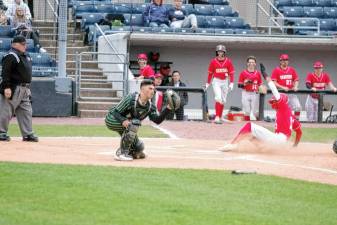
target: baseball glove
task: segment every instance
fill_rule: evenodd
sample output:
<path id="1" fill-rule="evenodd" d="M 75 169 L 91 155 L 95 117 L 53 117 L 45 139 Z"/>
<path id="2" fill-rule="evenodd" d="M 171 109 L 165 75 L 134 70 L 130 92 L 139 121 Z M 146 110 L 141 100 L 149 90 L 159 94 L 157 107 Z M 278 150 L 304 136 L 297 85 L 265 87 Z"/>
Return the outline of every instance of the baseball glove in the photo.
<path id="1" fill-rule="evenodd" d="M 181 101 L 180 97 L 177 93 L 172 90 L 168 90 L 165 92 L 165 96 L 167 100 L 168 104 L 169 105 L 171 110 L 174 111 L 175 111 L 180 108 L 180 105 Z"/>
<path id="2" fill-rule="evenodd" d="M 258 90 L 260 94 L 266 94 L 267 92 L 267 87 L 264 85 L 260 85 L 259 88 L 259 90 Z"/>
<path id="3" fill-rule="evenodd" d="M 335 140 L 335 142 L 333 144 L 333 150 L 337 155 L 337 140 Z"/>

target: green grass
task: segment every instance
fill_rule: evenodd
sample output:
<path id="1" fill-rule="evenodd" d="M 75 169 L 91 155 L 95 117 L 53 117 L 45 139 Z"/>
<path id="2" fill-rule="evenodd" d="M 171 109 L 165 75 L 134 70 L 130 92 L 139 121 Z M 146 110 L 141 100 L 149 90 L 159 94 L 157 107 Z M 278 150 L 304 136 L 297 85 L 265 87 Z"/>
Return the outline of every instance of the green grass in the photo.
<path id="1" fill-rule="evenodd" d="M 337 129 L 335 128 L 302 128 L 302 131 L 303 133 L 301 141 L 304 142 L 318 142 L 329 143 L 336 139 L 337 137 Z"/>
<path id="2" fill-rule="evenodd" d="M 337 187 L 333 186 L 259 175 L 234 175 L 221 171 L 124 168 L 84 166 L 46 165 L 38 164 L 0 163 L 0 224 L 11 225 L 111 225 L 134 225 L 175 224 L 192 225 L 199 224 L 212 225 L 219 224 L 242 225 L 335 225 L 337 220 Z"/>
<path id="3" fill-rule="evenodd" d="M 34 132 L 41 137 L 76 137 L 80 136 L 87 137 L 115 137 L 119 136 L 118 133 L 112 131 L 107 128 L 103 125 L 97 126 L 99 125 L 42 125 L 36 124 L 38 125 L 33 125 Z M 142 137 L 151 137 L 155 138 L 168 137 L 157 129 L 153 128 L 153 126 L 145 125 L 140 127 L 139 134 Z M 19 128 L 17 124 L 11 124 L 8 132 L 10 136 L 21 136 Z"/>

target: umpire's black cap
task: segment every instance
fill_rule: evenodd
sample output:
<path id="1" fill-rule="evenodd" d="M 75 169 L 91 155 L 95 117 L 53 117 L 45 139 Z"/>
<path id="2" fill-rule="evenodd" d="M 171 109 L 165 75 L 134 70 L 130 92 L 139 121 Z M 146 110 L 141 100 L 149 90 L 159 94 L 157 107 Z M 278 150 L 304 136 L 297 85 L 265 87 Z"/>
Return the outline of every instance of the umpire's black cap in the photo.
<path id="1" fill-rule="evenodd" d="M 12 41 L 12 43 L 25 43 L 26 42 L 26 38 L 24 36 L 20 35 L 16 36 L 15 36 Z"/>

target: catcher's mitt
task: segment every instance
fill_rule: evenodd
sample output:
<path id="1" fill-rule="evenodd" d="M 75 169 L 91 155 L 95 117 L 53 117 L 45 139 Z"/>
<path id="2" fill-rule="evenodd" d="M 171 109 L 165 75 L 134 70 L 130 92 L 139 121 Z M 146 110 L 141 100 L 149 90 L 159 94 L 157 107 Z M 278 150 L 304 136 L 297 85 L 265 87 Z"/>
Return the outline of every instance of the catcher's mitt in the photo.
<path id="1" fill-rule="evenodd" d="M 172 90 L 168 90 L 165 92 L 165 96 L 167 100 L 168 105 L 169 105 L 171 110 L 174 111 L 175 111 L 180 108 L 180 105 L 181 101 L 180 97 L 177 93 Z"/>
<path id="2" fill-rule="evenodd" d="M 267 92 L 267 87 L 264 85 L 260 85 L 259 88 L 259 90 L 258 90 L 260 94 L 266 94 Z"/>
<path id="3" fill-rule="evenodd" d="M 335 140 L 335 142 L 333 144 L 333 150 L 337 155 L 337 140 Z"/>

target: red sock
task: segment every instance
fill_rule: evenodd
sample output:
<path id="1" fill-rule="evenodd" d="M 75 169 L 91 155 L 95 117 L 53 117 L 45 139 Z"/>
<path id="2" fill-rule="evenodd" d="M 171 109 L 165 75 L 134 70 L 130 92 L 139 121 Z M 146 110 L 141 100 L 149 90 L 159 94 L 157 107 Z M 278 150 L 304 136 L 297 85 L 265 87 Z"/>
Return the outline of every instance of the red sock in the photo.
<path id="1" fill-rule="evenodd" d="M 215 105 L 215 113 L 216 117 L 220 117 L 221 105 L 220 103 L 216 102 Z"/>
<path id="2" fill-rule="evenodd" d="M 250 116 L 245 115 L 244 118 L 245 121 L 250 121 Z"/>
<path id="3" fill-rule="evenodd" d="M 245 124 L 241 129 L 237 135 L 232 141 L 231 143 L 234 144 L 241 136 L 246 134 L 251 133 L 251 122 L 249 122 Z"/>
<path id="4" fill-rule="evenodd" d="M 219 117 L 222 118 L 222 116 L 224 108 L 224 104 L 219 103 L 220 106 Z"/>
<path id="5" fill-rule="evenodd" d="M 294 112 L 295 117 L 298 121 L 300 117 L 300 111 L 296 111 L 297 112 Z"/>

